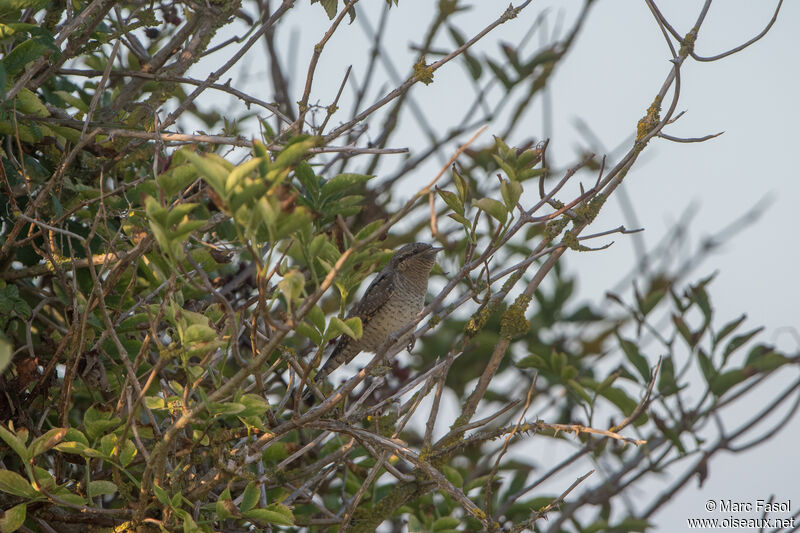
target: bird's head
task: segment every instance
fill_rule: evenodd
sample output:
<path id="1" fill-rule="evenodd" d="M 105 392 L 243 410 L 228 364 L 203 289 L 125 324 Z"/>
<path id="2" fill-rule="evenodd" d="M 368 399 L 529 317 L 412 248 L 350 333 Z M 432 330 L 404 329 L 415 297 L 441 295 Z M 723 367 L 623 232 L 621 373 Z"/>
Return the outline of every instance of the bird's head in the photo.
<path id="1" fill-rule="evenodd" d="M 438 247 L 434 247 L 426 243 L 412 243 L 404 246 L 397 251 L 390 261 L 390 265 L 398 271 L 408 274 L 414 274 L 423 275 L 427 278 L 435 262 L 437 253 L 443 248 Z"/>

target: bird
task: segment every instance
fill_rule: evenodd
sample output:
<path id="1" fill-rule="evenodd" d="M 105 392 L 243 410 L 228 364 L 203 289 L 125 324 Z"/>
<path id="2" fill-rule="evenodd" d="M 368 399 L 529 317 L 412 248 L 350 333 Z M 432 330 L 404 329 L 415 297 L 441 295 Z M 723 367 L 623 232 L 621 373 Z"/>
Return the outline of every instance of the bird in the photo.
<path id="1" fill-rule="evenodd" d="M 401 247 L 370 284 L 361 299 L 352 309 L 346 318 L 359 317 L 362 323 L 362 335 L 358 340 L 345 335 L 341 335 L 328 359 L 315 376 L 314 381 L 319 384 L 332 372 L 341 365 L 349 362 L 362 351 L 376 352 L 389 338 L 392 334 L 413 320 L 423 307 L 428 282 L 437 254 L 442 248 L 425 243 L 416 242 Z M 413 334 L 413 329 L 398 339 L 394 346 L 401 346 L 408 343 Z"/>

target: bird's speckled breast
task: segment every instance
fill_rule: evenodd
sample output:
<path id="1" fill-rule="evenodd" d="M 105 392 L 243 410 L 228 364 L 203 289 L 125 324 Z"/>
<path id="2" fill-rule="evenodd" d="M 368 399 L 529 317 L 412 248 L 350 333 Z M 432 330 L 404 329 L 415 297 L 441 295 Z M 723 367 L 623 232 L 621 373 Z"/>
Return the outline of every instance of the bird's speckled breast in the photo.
<path id="1" fill-rule="evenodd" d="M 413 320 L 422 309 L 426 292 L 425 288 L 421 290 L 403 275 L 398 275 L 396 281 L 397 285 L 392 296 L 383 307 L 370 321 L 369 327 L 365 329 L 364 334 L 359 343 L 362 350 L 373 351 L 377 350 L 387 337 Z M 404 335 L 397 344 L 406 344 L 414 329 Z"/>

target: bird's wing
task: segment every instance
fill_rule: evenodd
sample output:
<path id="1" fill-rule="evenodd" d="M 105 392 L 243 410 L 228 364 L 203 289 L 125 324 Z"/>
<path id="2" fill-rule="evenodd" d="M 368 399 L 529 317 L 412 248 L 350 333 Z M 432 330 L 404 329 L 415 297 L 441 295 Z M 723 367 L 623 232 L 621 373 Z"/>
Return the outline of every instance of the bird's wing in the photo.
<path id="1" fill-rule="evenodd" d="M 362 324 L 363 331 L 371 319 L 393 294 L 395 289 L 391 273 L 383 269 L 371 283 L 368 287 L 359 303 L 354 306 L 347 318 L 360 317 Z M 343 333 L 338 339 L 336 344 L 327 361 L 318 372 L 316 380 L 320 381 L 339 366 L 352 360 L 361 350 L 348 350 L 349 345 L 356 341 Z"/>
<path id="2" fill-rule="evenodd" d="M 394 292 L 394 284 L 390 273 L 382 270 L 371 283 L 368 287 L 360 301 L 351 311 L 347 318 L 356 317 L 360 317 L 362 322 L 362 328 L 365 328 L 369 321 L 376 313 L 388 300 Z"/>

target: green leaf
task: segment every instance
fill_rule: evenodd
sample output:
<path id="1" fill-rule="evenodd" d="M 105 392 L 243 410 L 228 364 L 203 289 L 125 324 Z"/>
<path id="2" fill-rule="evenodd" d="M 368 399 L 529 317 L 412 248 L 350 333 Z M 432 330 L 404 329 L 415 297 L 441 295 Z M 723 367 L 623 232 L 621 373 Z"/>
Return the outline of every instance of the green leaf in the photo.
<path id="1" fill-rule="evenodd" d="M 287 303 L 291 306 L 293 302 L 299 298 L 302 293 L 305 282 L 305 279 L 299 270 L 293 269 L 285 274 L 281 280 L 277 285 L 279 290 L 283 295 Z"/>
<path id="2" fill-rule="evenodd" d="M 624 339 L 619 334 L 615 334 L 619 343 L 629 361 L 632 363 L 642 377 L 645 383 L 649 382 L 650 378 L 650 366 L 646 359 L 639 351 L 638 347 L 634 342 Z"/>
<path id="3" fill-rule="evenodd" d="M 130 438 L 123 442 L 119 457 L 120 462 L 123 467 L 127 467 L 131 463 L 138 453 L 138 450 Z"/>
<path id="4" fill-rule="evenodd" d="M 30 8 L 31 9 L 36 10 L 46 7 L 50 2 L 47 0 L 2 0 L 0 3 L 0 14 L 4 15 L 12 12 Z"/>
<path id="5" fill-rule="evenodd" d="M 762 344 L 758 344 L 749 351 L 746 361 L 746 366 L 760 372 L 767 372 L 775 369 L 791 361 L 784 355 L 776 352 L 772 346 Z"/>
<path id="6" fill-rule="evenodd" d="M 490 477 L 487 473 L 487 475 L 480 476 L 468 482 L 464 489 L 465 493 L 475 488 L 479 487 L 483 487 L 486 483 Z"/>
<path id="7" fill-rule="evenodd" d="M 517 162 L 518 168 L 529 168 L 535 166 L 541 160 L 542 154 L 541 150 L 534 148 L 526 150 L 518 156 Z"/>
<path id="8" fill-rule="evenodd" d="M 324 313 L 320 307 L 315 304 L 309 311 L 306 316 L 317 329 L 318 331 L 323 332 L 325 328 L 325 317 Z"/>
<path id="9" fill-rule="evenodd" d="M 315 259 L 321 264 L 324 269 L 326 273 L 331 271 L 334 267 L 334 265 L 327 261 L 323 258 L 319 256 L 315 256 Z"/>
<path id="10" fill-rule="evenodd" d="M 316 329 L 311 326 L 305 322 L 301 322 L 303 323 L 298 324 L 295 330 L 298 334 L 302 335 L 311 340 L 314 344 L 318 346 L 323 343 L 323 335 Z"/>
<path id="11" fill-rule="evenodd" d="M 265 160 L 264 158 L 255 157 L 235 167 L 228 175 L 226 179 L 225 187 L 227 191 L 232 191 L 241 184 L 242 180 L 260 167 Z"/>
<path id="12" fill-rule="evenodd" d="M 260 486 L 253 482 L 249 482 L 243 493 L 240 505 L 240 510 L 244 513 L 253 509 L 257 502 L 260 496 Z"/>
<path id="13" fill-rule="evenodd" d="M 56 487 L 55 479 L 52 474 L 48 471 L 38 466 L 34 465 L 33 468 L 33 474 L 32 478 L 39 484 L 37 485 L 47 491 L 58 490 L 59 487 Z"/>
<path id="14" fill-rule="evenodd" d="M 704 350 L 698 349 L 697 353 L 698 363 L 702 372 L 707 383 L 711 383 L 714 376 L 717 374 L 717 370 L 715 369 L 711 360 L 707 355 Z"/>
<path id="15" fill-rule="evenodd" d="M 262 453 L 262 457 L 265 462 L 272 464 L 276 464 L 282 461 L 288 457 L 289 453 L 287 450 L 286 443 L 278 442 L 267 447 Z M 323 448 L 321 455 L 325 454 L 326 450 Z"/>
<path id="16" fill-rule="evenodd" d="M 27 64 L 44 55 L 50 48 L 37 40 L 32 39 L 28 39 L 15 46 L 2 60 L 2 64 L 8 76 L 13 77 L 24 69 Z"/>
<path id="17" fill-rule="evenodd" d="M 747 379 L 747 374 L 740 369 L 736 369 L 716 375 L 711 382 L 710 387 L 713 394 L 717 396 L 721 396 L 731 388 Z"/>
<path id="18" fill-rule="evenodd" d="M 163 398 L 156 396 L 145 396 L 143 399 L 145 406 L 149 409 L 153 410 L 166 409 L 167 407 L 166 402 Z"/>
<path id="19" fill-rule="evenodd" d="M 666 437 L 672 442 L 681 454 L 685 454 L 686 450 L 681 441 L 680 436 L 680 425 L 678 425 L 676 429 L 669 426 L 655 414 L 653 419 L 657 427 L 663 434 Z"/>
<path id="20" fill-rule="evenodd" d="M 195 203 L 185 203 L 174 206 L 170 209 L 165 220 L 164 224 L 168 229 L 180 221 L 192 211 L 199 204 Z"/>
<path id="21" fill-rule="evenodd" d="M 723 327 L 717 334 L 714 339 L 714 344 L 715 346 L 723 339 L 734 331 L 746 320 L 747 316 L 746 314 L 742 314 L 740 317 L 730 322 Z"/>
<path id="22" fill-rule="evenodd" d="M 12 356 L 13 351 L 11 343 L 6 339 L 0 336 L 0 374 L 2 374 L 11 362 Z"/>
<path id="23" fill-rule="evenodd" d="M 533 354 L 526 357 L 517 362 L 516 365 L 519 368 L 524 368 L 549 369 L 549 366 L 545 360 L 541 356 Z"/>
<path id="24" fill-rule="evenodd" d="M 100 440 L 100 451 L 107 457 L 111 457 L 114 453 L 116 447 L 118 443 L 118 436 L 114 433 L 109 433 L 102 436 Z"/>
<path id="25" fill-rule="evenodd" d="M 196 524 L 189 513 L 185 512 L 179 513 L 180 518 L 183 520 L 183 533 L 206 533 L 203 529 Z"/>
<path id="26" fill-rule="evenodd" d="M 22 88 L 16 96 L 17 108 L 20 111 L 25 114 L 40 117 L 49 117 L 50 113 L 34 92 L 26 88 Z"/>
<path id="27" fill-rule="evenodd" d="M 33 458 L 49 450 L 61 442 L 67 434 L 67 428 L 53 428 L 43 435 L 35 439 L 28 448 L 29 457 Z"/>
<path id="28" fill-rule="evenodd" d="M 550 355 L 549 365 L 552 372 L 558 376 L 560 376 L 563 370 L 568 364 L 568 358 L 566 354 L 553 349 Z"/>
<path id="29" fill-rule="evenodd" d="M 447 516 L 439 518 L 433 522 L 432 527 L 432 532 L 442 532 L 446 530 L 452 530 L 458 527 L 461 523 L 459 519 L 454 517 Z"/>
<path id="30" fill-rule="evenodd" d="M 219 195 L 224 199 L 226 198 L 225 193 L 225 185 L 229 172 L 224 166 L 210 157 L 203 157 L 195 153 L 188 151 L 183 151 L 184 156 L 192 163 L 205 180 L 214 190 Z"/>
<path id="31" fill-rule="evenodd" d="M 463 216 L 457 213 L 449 213 L 447 216 L 460 223 L 469 231 L 471 229 L 470 222 L 470 221 Z"/>
<path id="32" fill-rule="evenodd" d="M 331 197 L 348 189 L 372 179 L 374 176 L 368 175 L 347 173 L 337 175 L 324 183 L 321 189 L 321 196 L 323 199 Z"/>
<path id="33" fill-rule="evenodd" d="M 244 517 L 253 519 L 261 522 L 270 523 L 278 525 L 290 526 L 294 525 L 294 517 L 290 508 L 281 504 L 272 504 L 262 509 L 252 509 L 242 513 Z"/>
<path id="34" fill-rule="evenodd" d="M 149 195 L 145 197 L 145 207 L 147 216 L 151 219 L 151 222 L 155 222 L 162 227 L 167 227 L 167 218 L 169 214 L 168 209 L 164 207 L 154 198 Z"/>
<path id="35" fill-rule="evenodd" d="M 481 198 L 481 199 L 473 201 L 473 205 L 484 211 L 496 219 L 502 224 L 505 223 L 508 213 L 503 203 L 491 198 Z"/>
<path id="36" fill-rule="evenodd" d="M 198 171 L 197 167 L 190 163 L 185 163 L 171 167 L 168 171 L 157 176 L 156 181 L 163 190 L 166 197 L 171 198 L 192 183 L 198 178 Z"/>
<path id="37" fill-rule="evenodd" d="M 64 487 L 54 487 L 51 492 L 60 499 L 70 504 L 75 505 L 86 505 L 87 502 L 85 498 L 81 496 L 70 491 Z"/>
<path id="38" fill-rule="evenodd" d="M 319 0 L 325 11 L 329 19 L 333 20 L 337 12 L 337 8 L 338 0 Z"/>
<path id="39" fill-rule="evenodd" d="M 495 62 L 491 60 L 487 59 L 486 63 L 492 71 L 494 75 L 503 85 L 506 90 L 510 89 L 514 86 L 514 82 L 510 79 L 501 66 L 500 66 Z"/>
<path id="40" fill-rule="evenodd" d="M 511 181 L 501 180 L 500 184 L 502 197 L 506 206 L 510 212 L 513 211 L 516 206 L 523 191 L 522 185 L 517 181 Z"/>
<path id="41" fill-rule="evenodd" d="M 296 233 L 300 233 L 305 226 L 311 226 L 312 217 L 309 211 L 304 207 L 298 205 L 291 214 L 282 216 L 278 218 L 275 230 L 275 238 L 280 239 Z"/>
<path id="42" fill-rule="evenodd" d="M 83 455 L 85 450 L 89 447 L 82 443 L 70 441 L 71 442 L 63 442 L 55 446 L 54 449 L 61 452 L 66 453 L 78 455 Z"/>
<path id="43" fill-rule="evenodd" d="M 255 205 L 257 212 L 261 217 L 261 218 L 267 226 L 273 229 L 278 218 L 278 215 L 275 209 L 266 197 L 262 197 L 257 201 Z M 239 218 L 239 214 L 237 212 L 237 219 Z"/>
<path id="44" fill-rule="evenodd" d="M 265 145 L 262 141 L 258 140 L 253 140 L 253 152 L 254 156 L 262 158 L 266 158 L 270 155 Z M 259 118 L 261 124 L 268 132 L 268 136 L 274 136 L 274 132 L 270 126 L 263 119 Z"/>
<path id="45" fill-rule="evenodd" d="M 602 396 L 618 407 L 626 417 L 633 413 L 638 404 L 635 400 L 630 397 L 625 391 L 620 388 L 614 387 L 609 387 L 598 393 Z M 638 426 L 646 422 L 647 416 L 643 413 L 638 419 L 634 421 L 634 424 Z"/>
<path id="46" fill-rule="evenodd" d="M 573 379 L 567 379 L 565 381 L 568 387 L 579 396 L 588 404 L 591 404 L 592 400 L 591 396 L 588 394 L 582 385 Z"/>
<path id="47" fill-rule="evenodd" d="M 0 133 L 12 135 L 18 133 L 21 140 L 27 143 L 37 143 L 41 141 L 44 135 L 41 128 L 35 124 L 26 121 L 18 123 L 15 128 L 13 124 L 9 121 L 0 121 Z M 0 62 L 0 74 L 2 71 L 2 62 Z"/>
<path id="48" fill-rule="evenodd" d="M 227 486 L 220 495 L 216 502 L 215 508 L 218 519 L 225 519 L 234 517 L 234 509 L 238 515 L 238 510 L 235 509 L 235 505 L 232 501 L 230 490 Z"/>
<path id="49" fill-rule="evenodd" d="M 31 311 L 29 304 L 24 300 L 20 299 L 15 302 L 14 307 L 14 312 L 19 316 L 26 319 L 30 317 Z"/>
<path id="50" fill-rule="evenodd" d="M 0 521 L 0 533 L 11 533 L 17 530 L 23 525 L 26 518 L 27 503 L 21 503 L 5 511 Z"/>
<path id="51" fill-rule="evenodd" d="M 0 438 L 21 458 L 23 462 L 27 462 L 31 458 L 25 444 L 25 439 L 23 439 L 13 433 L 0 423 Z"/>
<path id="52" fill-rule="evenodd" d="M 18 474 L 9 470 L 0 470 L 0 491 L 2 491 L 17 496 L 30 499 L 35 499 L 40 496 L 39 492 L 31 486 L 31 485 L 28 481 Z"/>
<path id="53" fill-rule="evenodd" d="M 689 347 L 694 347 L 696 340 L 694 339 L 692 334 L 682 317 L 675 314 L 673 314 L 672 317 L 673 322 L 677 330 Z"/>
<path id="54" fill-rule="evenodd" d="M 273 185 L 278 183 L 277 177 L 285 170 L 297 163 L 304 158 L 308 151 L 317 144 L 317 138 L 312 137 L 289 145 L 281 151 L 272 163 L 270 170 L 266 177 L 267 181 L 274 182 Z"/>
<path id="55" fill-rule="evenodd" d="M 90 499 L 98 496 L 115 494 L 118 490 L 117 485 L 111 481 L 101 480 L 90 481 L 87 488 L 87 494 Z"/>
<path id="56" fill-rule="evenodd" d="M 18 33 L 23 34 L 28 33 L 32 29 L 37 28 L 37 26 L 32 24 L 18 23 L 12 23 L 6 24 L 0 23 L 0 40 L 9 39 Z M 18 35 L 18 37 L 22 38 L 26 37 L 23 35 Z M 4 10 L 0 7 L 0 14 Z M 1 2 L 0 6 L 2 6 Z"/>
<path id="57" fill-rule="evenodd" d="M 667 292 L 666 288 L 654 289 L 642 299 L 637 301 L 639 309 L 643 316 L 647 316 L 658 304 L 663 298 Z"/>
<path id="58" fill-rule="evenodd" d="M 332 317 L 329 322 L 327 330 L 325 334 L 325 340 L 330 340 L 342 334 L 345 334 L 354 339 L 360 338 L 360 331 L 358 335 L 350 325 L 337 317 Z M 352 319 L 347 319 L 351 323 Z"/>
<path id="59" fill-rule="evenodd" d="M 451 168 L 454 183 L 458 192 L 458 195 L 462 202 L 466 201 L 469 190 L 468 184 L 465 180 L 456 169 L 454 164 Z"/>
<path id="60" fill-rule="evenodd" d="M 674 364 L 671 356 L 665 356 L 662 361 L 658 384 L 658 389 L 663 395 L 668 396 L 676 393 L 679 388 L 675 378 Z"/>
<path id="61" fill-rule="evenodd" d="M 208 410 L 211 415 L 235 415 L 245 411 L 245 406 L 240 403 L 232 402 L 219 403 L 211 402 L 208 405 Z"/>
<path id="62" fill-rule="evenodd" d="M 709 300 L 708 295 L 703 286 L 711 280 L 709 279 L 702 283 L 697 287 L 693 287 L 691 293 L 691 301 L 697 304 L 701 311 L 706 322 L 710 321 L 712 313 L 713 312 Z"/>
<path id="63" fill-rule="evenodd" d="M 458 488 L 461 488 L 463 485 L 463 478 L 458 470 L 448 465 L 442 465 L 442 471 L 448 481 Z"/>
<path id="64" fill-rule="evenodd" d="M 518 181 L 518 177 L 515 168 L 503 159 L 496 155 L 492 155 L 498 165 L 511 181 Z"/>
<path id="65" fill-rule="evenodd" d="M 344 321 L 345 325 L 349 327 L 353 334 L 351 337 L 355 339 L 360 339 L 363 334 L 362 323 L 360 317 L 352 317 Z"/>
<path id="66" fill-rule="evenodd" d="M 89 107 L 84 101 L 66 91 L 54 91 L 54 93 L 66 103 L 84 113 L 88 113 Z"/>
<path id="67" fill-rule="evenodd" d="M 245 406 L 245 410 L 239 413 L 239 417 L 258 416 L 265 414 L 269 409 L 269 403 L 257 394 L 248 394 L 243 395 L 238 401 L 241 405 Z"/>
<path id="68" fill-rule="evenodd" d="M 448 206 L 452 210 L 463 217 L 465 210 L 463 202 L 460 199 L 455 193 L 441 189 L 438 187 L 436 187 L 436 191 L 442 199 Z"/>
<path id="69" fill-rule="evenodd" d="M 739 348 L 748 342 L 752 338 L 763 330 L 765 327 L 759 327 L 747 333 L 733 337 L 726 347 L 723 353 L 723 363 L 728 360 L 729 356 Z"/>
<path id="70" fill-rule="evenodd" d="M 74 428 L 68 428 L 67 432 L 64 439 L 65 442 L 77 442 L 88 446 L 89 444 L 88 440 L 84 434 L 80 431 Z"/>
<path id="71" fill-rule="evenodd" d="M 616 371 L 610 374 L 605 378 L 600 383 L 595 385 L 596 386 L 588 385 L 588 386 L 592 387 L 594 391 L 599 393 L 599 392 L 612 385 L 620 375 L 620 372 Z"/>
<path id="72" fill-rule="evenodd" d="M 157 484 L 153 484 L 153 490 L 156 497 L 161 504 L 168 507 L 171 506 L 171 501 L 167 492 Z"/>
<path id="73" fill-rule="evenodd" d="M 84 418 L 85 431 L 91 443 L 113 429 L 120 425 L 121 421 L 118 417 L 112 417 L 111 413 L 104 412 L 99 410 L 96 407 L 92 406 L 85 411 Z"/>
<path id="74" fill-rule="evenodd" d="M 302 161 L 295 167 L 295 175 L 306 190 L 315 197 L 319 191 L 320 186 L 319 183 L 319 179 L 315 174 L 310 164 L 306 161 Z"/>

